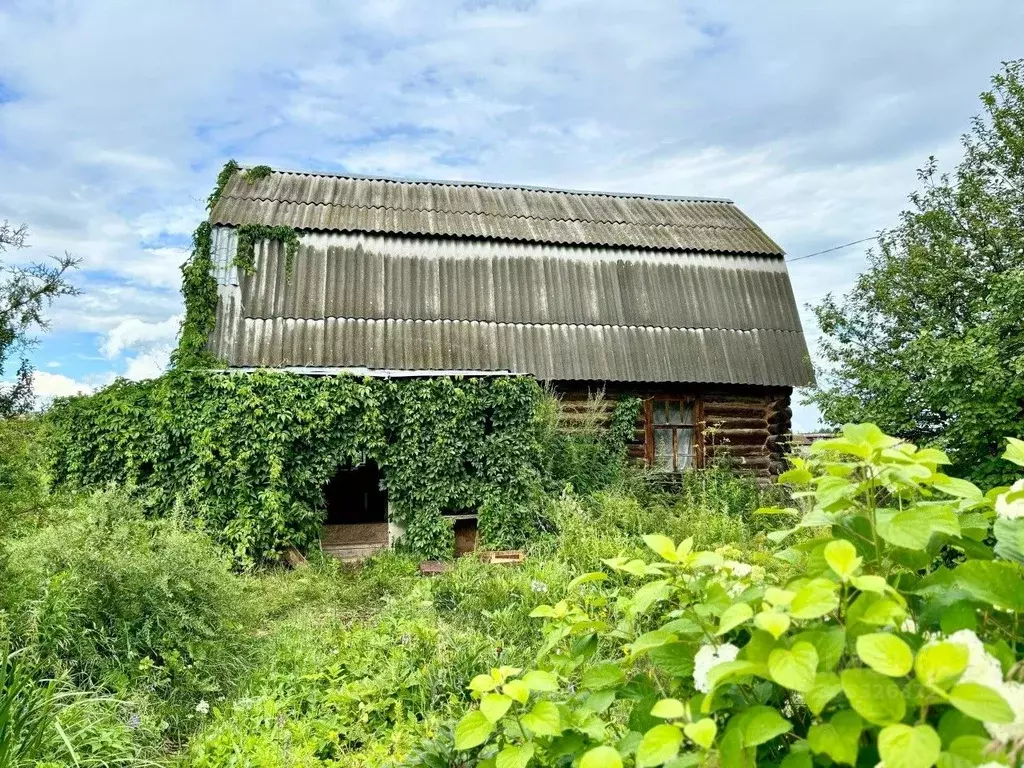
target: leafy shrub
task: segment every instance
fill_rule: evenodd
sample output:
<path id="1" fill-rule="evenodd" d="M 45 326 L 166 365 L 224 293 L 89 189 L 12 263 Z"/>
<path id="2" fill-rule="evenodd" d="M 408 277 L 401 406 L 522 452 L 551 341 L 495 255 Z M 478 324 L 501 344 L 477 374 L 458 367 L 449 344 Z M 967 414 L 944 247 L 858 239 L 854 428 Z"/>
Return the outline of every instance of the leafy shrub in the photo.
<path id="1" fill-rule="evenodd" d="M 645 536 L 645 543 L 659 558 L 654 562 L 623 556 L 605 559 L 606 570 L 582 574 L 568 585 L 565 599 L 533 609 L 545 623 L 545 641 L 533 670 L 505 665 L 475 676 L 468 686 L 480 703 L 458 721 L 451 746 L 436 743 L 413 754 L 421 766 L 450 751 L 461 765 L 603 768 L 709 765 L 736 768 L 765 764 L 794 768 L 838 764 L 900 768 L 948 768 L 1006 764 L 1024 742 L 1024 683 L 1005 679 L 1020 660 L 1019 614 L 1024 608 L 1024 482 L 984 494 L 971 483 L 944 475 L 945 454 L 888 438 L 874 425 L 846 426 L 841 438 L 815 443 L 810 460 L 797 458 L 781 480 L 796 487 L 797 507 L 765 508 L 764 514 L 796 517 L 794 526 L 769 534 L 778 543 L 804 530 L 809 536 L 777 554 L 793 567 L 782 575 L 660 534 Z M 1005 457 L 1024 467 L 1024 442 L 1011 440 Z"/>
<path id="2" fill-rule="evenodd" d="M 7 578 L 0 586 L 0 605 L 9 613 L 12 633 L 33 653 L 40 668 L 53 678 L 67 672 L 74 684 L 131 696 L 146 695 L 155 709 L 154 717 L 165 718 L 172 736 L 189 731 L 201 701 L 223 695 L 245 662 L 248 646 L 245 634 L 248 604 L 242 582 L 231 574 L 226 561 L 205 536 L 187 531 L 172 520 L 148 521 L 123 494 L 102 492 L 45 527 L 7 544 L 10 555 Z"/>
<path id="3" fill-rule="evenodd" d="M 21 766 L 94 765 L 136 765 L 143 752 L 130 728 L 118 719 L 120 708 L 117 703 L 75 690 L 56 680 L 42 680 L 24 650 L 12 651 L 0 644 L 0 768 L 17 768 Z"/>
<path id="4" fill-rule="evenodd" d="M 0 419 L 0 536 L 16 534 L 29 520 L 38 520 L 45 511 L 49 501 L 45 468 L 45 458 L 40 437 L 42 426 L 37 418 Z"/>

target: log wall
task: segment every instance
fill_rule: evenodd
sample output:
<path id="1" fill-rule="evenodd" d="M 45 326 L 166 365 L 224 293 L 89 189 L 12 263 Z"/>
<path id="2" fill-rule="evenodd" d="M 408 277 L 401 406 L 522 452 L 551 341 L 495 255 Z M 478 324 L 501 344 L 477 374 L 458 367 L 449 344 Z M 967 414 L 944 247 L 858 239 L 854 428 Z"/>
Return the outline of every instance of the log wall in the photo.
<path id="1" fill-rule="evenodd" d="M 620 383 L 558 382 L 552 386 L 561 399 L 560 420 L 565 429 L 600 422 L 600 416 L 606 420 L 614 401 L 622 397 L 638 397 L 645 400 L 666 397 L 691 397 L 696 405 L 698 433 L 698 461 L 705 466 L 716 461 L 724 461 L 737 468 L 764 477 L 776 475 L 785 469 L 784 456 L 787 452 L 791 433 L 791 388 L 772 387 L 674 384 L 626 385 Z M 637 459 L 650 460 L 652 452 L 647 442 L 646 408 L 638 420 L 634 439 L 629 446 L 630 454 Z"/>

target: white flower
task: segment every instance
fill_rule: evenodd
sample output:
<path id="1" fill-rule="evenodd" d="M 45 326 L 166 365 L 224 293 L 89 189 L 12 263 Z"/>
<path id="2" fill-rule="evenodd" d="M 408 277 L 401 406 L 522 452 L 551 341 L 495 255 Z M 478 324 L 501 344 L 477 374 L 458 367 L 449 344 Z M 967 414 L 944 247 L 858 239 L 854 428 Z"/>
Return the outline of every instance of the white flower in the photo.
<path id="1" fill-rule="evenodd" d="M 735 660 L 740 649 L 736 646 L 726 643 L 716 649 L 713 645 L 703 645 L 695 655 L 693 676 L 696 689 L 706 694 L 709 690 L 709 674 L 712 668 L 721 663 Z"/>
<path id="2" fill-rule="evenodd" d="M 200 700 L 197 704 L 195 708 L 196 712 L 204 715 L 208 714 L 210 710 L 210 706 L 208 702 L 204 700 Z"/>
<path id="3" fill-rule="evenodd" d="M 1024 517 L 1024 497 L 1021 497 L 1019 492 L 1024 492 L 1024 479 L 1020 479 L 1011 486 L 1011 490 L 1006 493 L 1000 494 L 996 497 L 995 508 L 997 516 L 1008 519 L 1015 519 Z M 1012 495 L 1019 496 L 1011 501 L 1009 498 Z"/>
<path id="4" fill-rule="evenodd" d="M 968 651 L 968 663 L 966 669 L 960 678 L 960 682 L 971 682 L 981 684 L 997 690 L 1003 685 L 1003 676 L 1000 662 L 986 651 L 983 643 L 973 630 L 962 629 L 949 636 L 948 641 L 963 645 Z"/>
<path id="5" fill-rule="evenodd" d="M 913 634 L 917 633 L 917 627 L 916 623 L 913 618 L 908 616 L 902 623 L 900 626 L 900 631 Z"/>
<path id="6" fill-rule="evenodd" d="M 1024 684 L 1016 682 L 1008 682 L 1002 684 L 996 689 L 1009 704 L 1014 713 L 1014 722 L 1005 724 L 985 723 L 985 727 L 994 739 L 1005 742 L 1024 738 Z"/>
<path id="7" fill-rule="evenodd" d="M 733 560 L 724 560 L 724 566 L 730 570 L 735 577 L 739 578 L 743 578 L 750 575 L 753 570 L 752 566 L 746 563 Z"/>
<path id="8" fill-rule="evenodd" d="M 532 591 L 539 593 L 544 593 L 548 591 L 548 586 L 544 582 L 537 580 L 532 580 L 530 583 L 530 587 Z"/>

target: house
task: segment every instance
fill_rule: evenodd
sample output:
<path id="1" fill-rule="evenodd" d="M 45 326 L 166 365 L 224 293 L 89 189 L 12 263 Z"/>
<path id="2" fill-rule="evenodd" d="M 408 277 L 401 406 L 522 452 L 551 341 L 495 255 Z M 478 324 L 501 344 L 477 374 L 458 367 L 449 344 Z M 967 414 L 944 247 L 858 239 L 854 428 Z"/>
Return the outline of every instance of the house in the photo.
<path id="1" fill-rule="evenodd" d="M 610 398 L 639 395 L 645 402 L 632 451 L 657 467 L 674 472 L 721 454 L 764 476 L 778 470 L 790 429 L 792 388 L 811 384 L 813 375 L 782 249 L 729 200 L 561 190 L 497 184 L 270 171 L 257 175 L 233 174 L 210 214 L 220 302 L 209 348 L 232 368 L 277 368 L 320 376 L 343 371 L 379 376 L 530 375 L 550 384 L 569 404 L 601 389 Z M 282 243 L 261 241 L 251 275 L 233 266 L 239 225 L 254 224 L 291 227 L 299 233 L 299 249 L 290 268 Z"/>

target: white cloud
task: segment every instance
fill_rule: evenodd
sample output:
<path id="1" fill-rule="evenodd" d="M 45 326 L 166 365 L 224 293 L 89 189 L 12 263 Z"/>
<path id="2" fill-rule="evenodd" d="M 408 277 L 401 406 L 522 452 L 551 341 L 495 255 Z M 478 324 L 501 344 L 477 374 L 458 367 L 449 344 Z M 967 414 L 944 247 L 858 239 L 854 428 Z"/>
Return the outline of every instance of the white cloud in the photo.
<path id="1" fill-rule="evenodd" d="M 101 348 L 102 354 L 108 358 L 116 358 L 125 350 L 151 347 L 155 345 L 168 346 L 176 337 L 182 316 L 172 316 L 166 320 L 158 322 L 147 322 L 133 317 L 121 321 L 108 332 Z"/>
<path id="2" fill-rule="evenodd" d="M 33 375 L 33 385 L 35 397 L 39 405 L 44 405 L 58 397 L 66 397 L 81 394 L 87 394 L 93 391 L 94 387 L 65 375 L 36 370 Z"/>
<path id="3" fill-rule="evenodd" d="M 166 371 L 173 348 L 171 345 L 164 345 L 149 350 L 134 357 L 128 359 L 124 377 L 131 380 L 142 380 L 155 378 L 161 375 Z"/>

